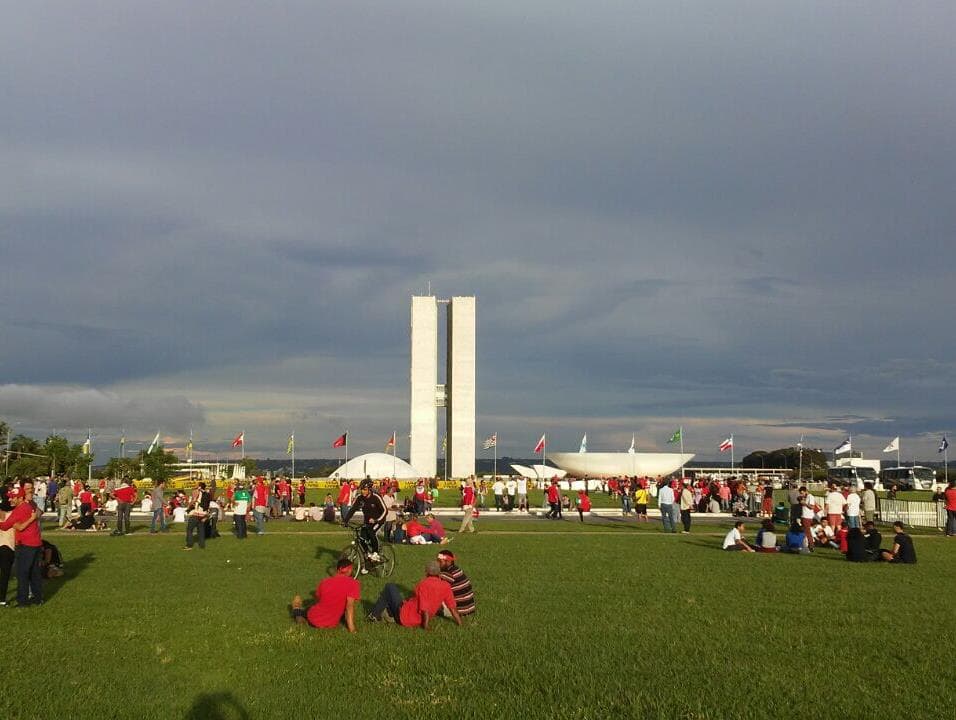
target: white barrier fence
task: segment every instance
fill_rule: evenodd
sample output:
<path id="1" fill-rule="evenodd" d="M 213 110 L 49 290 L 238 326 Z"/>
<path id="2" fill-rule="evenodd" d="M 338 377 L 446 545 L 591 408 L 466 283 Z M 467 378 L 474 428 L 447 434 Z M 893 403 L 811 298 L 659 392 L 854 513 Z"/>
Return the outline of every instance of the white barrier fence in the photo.
<path id="1" fill-rule="evenodd" d="M 943 503 L 926 501 L 891 500 L 879 497 L 877 509 L 879 517 L 882 522 L 889 522 L 902 521 L 906 526 L 940 528 L 946 525 L 946 511 Z"/>

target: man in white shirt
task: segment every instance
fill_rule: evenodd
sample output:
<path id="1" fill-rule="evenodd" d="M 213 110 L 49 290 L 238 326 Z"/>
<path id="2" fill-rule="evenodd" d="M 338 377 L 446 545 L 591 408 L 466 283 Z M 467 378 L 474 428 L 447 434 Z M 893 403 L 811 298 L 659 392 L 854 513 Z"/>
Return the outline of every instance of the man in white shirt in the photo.
<path id="1" fill-rule="evenodd" d="M 809 493 L 806 487 L 801 487 L 799 496 L 801 508 L 801 522 L 807 541 L 808 548 L 813 549 L 815 539 L 812 532 L 812 527 L 817 508 L 817 499 Z"/>
<path id="2" fill-rule="evenodd" d="M 848 529 L 860 528 L 861 498 L 854 487 L 846 498 L 846 507 L 845 509 Z"/>
<path id="3" fill-rule="evenodd" d="M 41 514 L 46 510 L 47 493 L 48 487 L 46 479 L 41 479 L 36 482 L 34 490 L 34 501 Z"/>
<path id="4" fill-rule="evenodd" d="M 517 483 L 515 479 L 511 477 L 509 477 L 505 484 L 506 496 L 507 504 L 506 511 L 510 512 L 510 511 L 514 510 L 517 490 Z"/>
<path id="5" fill-rule="evenodd" d="M 743 538 L 741 530 L 745 524 L 739 520 L 729 532 L 725 536 L 722 547 L 726 551 L 732 551 L 755 552 L 754 548 L 749 545 Z"/>
<path id="6" fill-rule="evenodd" d="M 516 482 L 517 490 L 517 506 L 519 511 L 523 511 L 527 513 L 528 509 L 527 493 L 528 485 L 528 480 L 523 477 L 519 477 Z"/>
<path id="7" fill-rule="evenodd" d="M 505 483 L 498 477 L 492 485 L 492 490 L 495 500 L 495 509 L 500 512 L 503 504 L 502 497 L 505 491 Z"/>
<path id="8" fill-rule="evenodd" d="M 665 483 L 660 489 L 658 495 L 658 506 L 661 514 L 661 518 L 664 532 L 676 533 L 676 528 L 673 519 L 673 507 L 675 499 L 674 491 L 669 481 Z"/>
<path id="9" fill-rule="evenodd" d="M 846 504 L 846 499 L 843 494 L 836 489 L 836 486 L 831 484 L 825 499 L 826 513 L 831 527 L 836 528 L 842 524 L 844 508 Z"/>

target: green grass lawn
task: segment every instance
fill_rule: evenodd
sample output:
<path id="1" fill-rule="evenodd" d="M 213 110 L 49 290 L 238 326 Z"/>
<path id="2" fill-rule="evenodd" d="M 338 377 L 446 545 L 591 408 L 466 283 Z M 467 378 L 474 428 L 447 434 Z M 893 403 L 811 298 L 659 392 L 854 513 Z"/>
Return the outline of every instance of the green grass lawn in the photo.
<path id="1" fill-rule="evenodd" d="M 47 532 L 67 558 L 67 577 L 47 583 L 47 603 L 39 608 L 1 610 L 6 647 L 1 669 L 0 718 L 408 718 L 807 717 L 950 717 L 956 700 L 956 673 L 952 661 L 956 542 L 932 535 L 917 537 L 918 566 L 854 565 L 827 551 L 808 557 L 730 554 L 718 549 L 726 525 L 700 525 L 692 536 L 662 535 L 655 525 L 481 519 L 478 534 L 455 538 L 451 545 L 477 588 L 479 611 L 460 628 L 442 619 L 431 633 L 361 621 L 357 636 L 341 630 L 320 631 L 290 623 L 286 608 L 293 593 L 310 593 L 350 537 L 340 527 L 270 523 L 268 535 L 240 542 L 229 536 L 209 542 L 207 549 L 184 552 L 181 525 L 170 535 L 148 536 L 142 527 L 128 537 Z M 393 580 L 410 590 L 437 548 L 402 546 Z M 372 602 L 385 581 L 363 580 L 363 602 Z"/>

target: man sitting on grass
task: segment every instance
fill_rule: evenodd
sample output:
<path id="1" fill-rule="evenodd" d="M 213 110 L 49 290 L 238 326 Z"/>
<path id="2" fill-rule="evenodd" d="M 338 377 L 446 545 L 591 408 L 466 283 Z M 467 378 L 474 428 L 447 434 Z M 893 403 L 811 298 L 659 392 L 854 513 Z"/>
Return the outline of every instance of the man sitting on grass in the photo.
<path id="1" fill-rule="evenodd" d="M 446 544 L 448 541 L 445 530 L 434 514 L 430 513 L 427 516 L 428 525 L 423 533 L 423 535 L 428 542 L 435 543 Z"/>
<path id="2" fill-rule="evenodd" d="M 723 542 L 723 550 L 728 551 L 732 551 L 755 552 L 754 548 L 749 545 L 743 538 L 741 530 L 745 524 L 741 521 L 737 521 L 734 526 L 726 535 Z"/>
<path id="3" fill-rule="evenodd" d="M 353 564 L 348 558 L 341 558 L 336 565 L 336 574 L 321 581 L 315 591 L 316 602 L 305 611 L 301 596 L 297 595 L 292 599 L 292 615 L 295 621 L 300 624 L 307 623 L 316 628 L 331 628 L 339 625 L 344 615 L 346 626 L 350 633 L 355 633 L 354 610 L 355 602 L 360 599 L 360 586 L 357 580 L 352 577 Z"/>
<path id="4" fill-rule="evenodd" d="M 387 583 L 367 618 L 371 622 L 380 621 L 384 618 L 392 620 L 405 627 L 420 627 L 428 631 L 431 618 L 440 612 L 445 606 L 458 626 L 462 624 L 451 585 L 440 578 L 441 569 L 437 561 L 433 560 L 427 563 L 425 570 L 426 576 L 415 588 L 411 597 L 403 601 L 399 587 L 393 583 Z"/>
<path id="5" fill-rule="evenodd" d="M 441 571 L 440 578 L 450 585 L 454 596 L 458 613 L 462 616 L 473 614 L 476 608 L 474 591 L 469 578 L 456 564 L 455 554 L 448 550 L 441 550 L 436 557 Z M 451 616 L 449 611 L 443 606 L 443 614 Z"/>
<path id="6" fill-rule="evenodd" d="M 895 532 L 893 550 L 881 550 L 881 556 L 883 560 L 893 563 L 914 564 L 917 562 L 914 544 L 911 537 L 904 532 L 904 525 L 901 521 L 897 521 L 893 525 Z"/>

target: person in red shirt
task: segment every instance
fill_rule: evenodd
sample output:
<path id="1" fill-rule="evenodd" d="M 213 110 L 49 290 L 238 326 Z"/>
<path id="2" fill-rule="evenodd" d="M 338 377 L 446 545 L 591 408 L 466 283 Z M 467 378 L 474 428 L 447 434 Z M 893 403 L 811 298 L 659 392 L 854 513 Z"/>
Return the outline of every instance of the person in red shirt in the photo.
<path id="1" fill-rule="evenodd" d="M 113 494 L 117 501 L 117 521 L 116 528 L 112 535 L 122 535 L 131 533 L 130 520 L 130 516 L 132 505 L 135 502 L 137 493 L 135 488 L 130 480 L 124 478 L 120 487 L 115 490 Z"/>
<path id="2" fill-rule="evenodd" d="M 946 536 L 951 537 L 956 537 L 956 479 L 949 482 L 948 486 L 942 495 L 947 513 Z"/>
<path id="3" fill-rule="evenodd" d="M 550 510 L 546 517 L 550 519 L 559 519 L 561 516 L 560 491 L 556 480 L 552 479 L 550 485 L 546 491 L 547 499 L 550 506 Z"/>
<path id="4" fill-rule="evenodd" d="M 473 479 L 468 479 L 462 491 L 462 497 L 461 501 L 462 505 L 463 515 L 462 521 L 458 531 L 460 533 L 467 531 L 474 533 L 476 531 L 473 524 L 475 500 L 475 496 L 474 483 Z"/>
<path id="5" fill-rule="evenodd" d="M 403 601 L 400 589 L 393 583 L 386 584 L 381 594 L 367 617 L 368 621 L 375 622 L 382 620 L 386 615 L 399 624 L 406 627 L 419 627 L 428 631 L 431 618 L 440 613 L 443 606 L 448 610 L 457 625 L 463 624 L 457 609 L 457 604 L 450 584 L 440 579 L 441 569 L 437 560 L 431 560 L 425 567 L 426 577 L 415 588 L 411 597 Z"/>
<path id="6" fill-rule="evenodd" d="M 591 502 L 587 493 L 583 490 L 578 490 L 577 507 L 579 513 L 580 521 L 584 523 L 584 513 L 591 511 Z"/>
<path id="7" fill-rule="evenodd" d="M 354 568 L 353 564 L 348 558 L 342 558 L 337 562 L 335 575 L 321 581 L 316 588 L 315 593 L 316 602 L 305 611 L 301 596 L 297 595 L 292 600 L 292 615 L 296 622 L 302 624 L 306 622 L 313 627 L 322 628 L 332 628 L 338 626 L 344 617 L 349 633 L 356 633 L 354 614 L 355 603 L 360 600 L 360 583 L 351 576 Z"/>
<path id="8" fill-rule="evenodd" d="M 412 515 L 410 519 L 406 522 L 404 527 L 408 543 L 413 544 L 426 544 L 428 541 L 423 535 L 425 528 L 419 523 L 417 515 Z"/>
<path id="9" fill-rule="evenodd" d="M 351 505 L 352 488 L 350 484 L 347 480 L 342 480 L 341 483 L 336 503 L 339 507 L 340 513 L 340 517 L 343 521 Z"/>
<path id="10" fill-rule="evenodd" d="M 81 515 L 85 515 L 87 511 L 92 510 L 93 500 L 93 495 L 88 485 L 83 485 L 81 490 L 78 494 Z"/>
<path id="11" fill-rule="evenodd" d="M 276 484 L 277 494 L 279 495 L 280 503 L 280 510 L 282 514 L 288 514 L 291 510 L 291 486 L 285 478 L 280 478 Z"/>
<path id="12" fill-rule="evenodd" d="M 260 476 L 256 478 L 256 483 L 253 490 L 253 513 L 256 523 L 257 535 L 265 535 L 265 514 L 267 510 L 269 502 L 269 489 L 265 482 L 264 477 Z"/>
<path id="13" fill-rule="evenodd" d="M 306 486 L 305 479 L 301 478 L 298 484 L 297 489 L 299 504 L 305 505 L 306 497 Z"/>
<path id="14" fill-rule="evenodd" d="M 41 513 L 33 502 L 33 483 L 25 480 L 20 487 L 19 502 L 0 524 L 0 529 L 4 530 L 15 529 L 15 565 L 18 582 L 17 599 L 19 607 L 42 604 L 42 576 L 40 563 L 43 547 L 39 520 Z"/>

